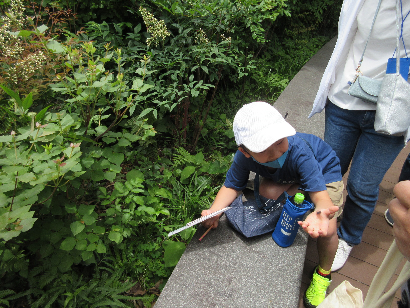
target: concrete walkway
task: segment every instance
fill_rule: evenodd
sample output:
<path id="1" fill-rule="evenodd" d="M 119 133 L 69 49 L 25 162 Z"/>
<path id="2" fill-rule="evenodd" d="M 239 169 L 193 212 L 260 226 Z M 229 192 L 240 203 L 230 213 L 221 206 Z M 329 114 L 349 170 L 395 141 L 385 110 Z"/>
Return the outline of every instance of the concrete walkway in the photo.
<path id="1" fill-rule="evenodd" d="M 246 239 L 229 227 L 225 217 L 222 217 L 219 227 L 208 234 L 201 242 L 197 240 L 206 230 L 200 226 L 173 272 L 155 305 L 155 308 L 174 308 L 178 307 L 201 308 L 221 307 L 244 308 L 272 307 L 289 308 L 294 308 L 298 306 L 299 294 L 307 243 L 307 235 L 300 230 L 293 245 L 287 248 L 282 248 L 277 245 L 268 234 L 250 239 Z M 316 115 L 311 119 L 307 119 L 323 73 L 330 57 L 335 43 L 334 38 L 320 50 L 301 70 L 294 78 L 274 105 L 283 115 L 288 114 L 287 119 L 297 131 L 311 133 L 323 138 L 324 126 L 324 114 Z"/>

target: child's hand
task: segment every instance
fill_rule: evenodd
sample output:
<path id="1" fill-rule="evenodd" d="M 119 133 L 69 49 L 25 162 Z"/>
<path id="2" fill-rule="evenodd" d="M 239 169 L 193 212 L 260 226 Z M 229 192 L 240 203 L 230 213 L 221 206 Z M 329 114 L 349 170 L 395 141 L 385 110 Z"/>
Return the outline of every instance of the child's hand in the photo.
<path id="1" fill-rule="evenodd" d="M 222 214 L 220 214 L 206 220 L 201 223 L 205 228 L 208 228 L 212 226 L 212 228 L 217 228 L 219 221 L 219 219 Z M 205 216 L 210 214 L 214 212 L 215 211 L 209 210 L 203 210 L 201 214 L 201 216 Z"/>
<path id="2" fill-rule="evenodd" d="M 330 208 L 318 211 L 315 211 L 309 214 L 304 221 L 298 221 L 299 225 L 313 238 L 316 238 L 320 236 L 326 236 L 328 231 L 329 221 L 339 209 L 338 205 L 330 207 Z"/>

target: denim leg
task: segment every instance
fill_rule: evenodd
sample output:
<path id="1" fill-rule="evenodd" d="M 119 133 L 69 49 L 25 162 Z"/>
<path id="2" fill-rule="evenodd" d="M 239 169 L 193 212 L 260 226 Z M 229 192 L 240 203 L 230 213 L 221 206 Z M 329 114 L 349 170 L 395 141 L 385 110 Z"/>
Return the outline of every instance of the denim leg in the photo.
<path id="1" fill-rule="evenodd" d="M 354 153 L 356 145 L 359 139 L 361 132 L 360 125 L 357 123 L 361 116 L 361 111 L 358 112 L 354 111 L 350 113 L 346 110 L 339 108 L 328 100 L 325 110 L 325 126 L 324 141 L 329 144 L 336 153 L 340 161 L 342 176 L 346 173 L 348 169 Z"/>
<path id="2" fill-rule="evenodd" d="M 330 103 L 326 107 L 330 112 L 326 123 L 331 122 L 326 128 L 332 127 L 331 131 L 325 134 L 325 141 L 331 145 L 341 160 L 342 168 L 342 172 L 346 172 L 351 159 L 351 165 L 346 187 L 348 194 L 344 208 L 342 221 L 337 234 L 347 242 L 353 245 L 360 244 L 363 232 L 371 217 L 378 198 L 379 186 L 385 174 L 403 147 L 404 145 L 403 136 L 392 136 L 376 133 L 374 130 L 374 119 L 375 111 L 354 111 L 344 110 Z M 340 119 L 335 119 L 337 115 Z M 347 133 L 347 137 L 342 135 Z M 343 155 L 349 155 L 344 158 Z"/>
<path id="3" fill-rule="evenodd" d="M 404 163 L 402 167 L 401 172 L 399 177 L 399 181 L 410 180 L 410 154 L 409 154 Z"/>

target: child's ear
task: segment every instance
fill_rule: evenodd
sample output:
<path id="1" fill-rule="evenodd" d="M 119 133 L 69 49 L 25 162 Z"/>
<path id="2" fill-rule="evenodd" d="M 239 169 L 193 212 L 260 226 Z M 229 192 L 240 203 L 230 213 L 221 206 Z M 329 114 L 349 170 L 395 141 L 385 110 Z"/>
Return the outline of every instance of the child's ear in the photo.
<path id="1" fill-rule="evenodd" d="M 239 146 L 238 149 L 240 152 L 244 154 L 246 158 L 250 158 L 251 156 L 243 147 Z"/>

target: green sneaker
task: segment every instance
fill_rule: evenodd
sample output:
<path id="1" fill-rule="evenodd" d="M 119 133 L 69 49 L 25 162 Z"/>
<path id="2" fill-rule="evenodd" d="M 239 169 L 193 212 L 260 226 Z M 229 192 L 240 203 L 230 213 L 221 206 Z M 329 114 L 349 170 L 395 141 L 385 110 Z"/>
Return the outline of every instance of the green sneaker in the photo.
<path id="1" fill-rule="evenodd" d="M 314 308 L 316 307 L 325 299 L 326 295 L 326 291 L 329 286 L 330 286 L 331 280 L 318 274 L 317 272 L 317 268 L 315 268 L 310 285 L 309 286 L 304 295 L 303 300 L 304 304 L 306 308 Z"/>

